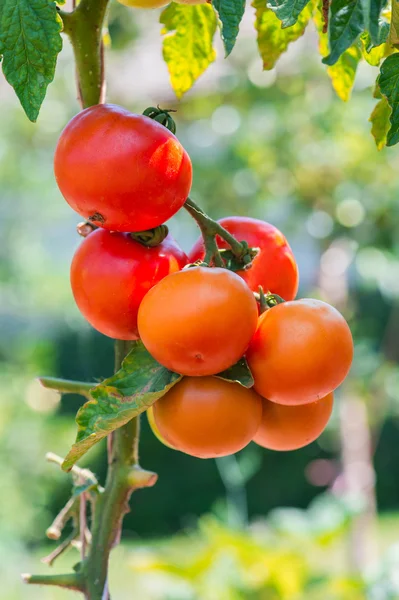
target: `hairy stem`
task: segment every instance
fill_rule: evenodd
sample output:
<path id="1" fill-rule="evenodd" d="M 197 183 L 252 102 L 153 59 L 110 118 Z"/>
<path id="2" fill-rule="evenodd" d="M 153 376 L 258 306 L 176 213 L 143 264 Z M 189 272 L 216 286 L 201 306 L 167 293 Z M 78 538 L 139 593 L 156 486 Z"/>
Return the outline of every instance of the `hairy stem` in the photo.
<path id="1" fill-rule="evenodd" d="M 70 39 L 74 51 L 79 95 L 82 106 L 84 108 L 104 102 L 105 96 L 104 61 L 104 51 L 102 37 L 102 31 L 109 0 L 82 0 L 72 12 L 59 11 L 64 25 L 64 31 Z"/>
<path id="2" fill-rule="evenodd" d="M 46 586 L 56 586 L 80 592 L 84 592 L 84 583 L 80 574 L 76 573 L 72 573 L 70 574 L 44 575 L 37 575 L 23 574 L 22 579 L 25 583 Z"/>
<path id="3" fill-rule="evenodd" d="M 97 384 L 93 383 L 88 383 L 76 381 L 71 381 L 57 378 L 49 377 L 41 377 L 37 379 L 43 387 L 47 389 L 53 389 L 63 394 L 79 394 L 85 397 L 90 399 L 90 390 Z"/>
<path id="4" fill-rule="evenodd" d="M 246 246 L 240 242 L 218 223 L 210 217 L 197 205 L 189 198 L 185 202 L 184 207 L 196 221 L 201 231 L 204 240 L 205 250 L 206 251 L 205 262 L 209 263 L 213 259 L 215 266 L 223 266 L 223 262 L 215 240 L 216 234 L 226 241 L 230 247 L 233 254 L 238 258 L 242 257 L 247 250 Z"/>

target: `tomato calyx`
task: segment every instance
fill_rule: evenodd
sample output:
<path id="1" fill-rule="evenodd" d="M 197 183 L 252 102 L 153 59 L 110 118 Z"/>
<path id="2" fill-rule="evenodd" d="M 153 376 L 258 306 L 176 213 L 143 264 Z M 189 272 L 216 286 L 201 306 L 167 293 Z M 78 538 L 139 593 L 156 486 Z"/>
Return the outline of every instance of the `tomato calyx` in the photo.
<path id="1" fill-rule="evenodd" d="M 255 298 L 259 305 L 260 314 L 262 314 L 271 308 L 277 305 L 286 302 L 280 295 L 274 294 L 269 291 L 265 294 L 264 290 L 263 290 L 262 286 L 259 286 L 259 292 L 254 294 Z"/>
<path id="2" fill-rule="evenodd" d="M 165 127 L 174 134 L 176 133 L 176 124 L 172 117 L 171 117 L 170 113 L 177 111 L 173 109 L 162 109 L 158 106 L 156 107 L 149 107 L 143 111 L 143 115 L 148 117 L 156 121 Z"/>
<path id="3" fill-rule="evenodd" d="M 167 225 L 163 224 L 159 226 L 145 231 L 138 232 L 134 232 L 130 233 L 130 237 L 134 240 L 145 246 L 150 247 L 155 247 L 162 243 L 167 236 L 169 232 Z"/>

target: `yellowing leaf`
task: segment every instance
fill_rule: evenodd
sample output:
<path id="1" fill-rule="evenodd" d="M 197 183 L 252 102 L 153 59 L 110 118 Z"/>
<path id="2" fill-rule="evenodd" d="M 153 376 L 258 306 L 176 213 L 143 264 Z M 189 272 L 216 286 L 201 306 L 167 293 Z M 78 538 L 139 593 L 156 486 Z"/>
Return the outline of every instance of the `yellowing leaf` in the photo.
<path id="1" fill-rule="evenodd" d="M 390 119 L 391 109 L 386 98 L 384 97 L 376 104 L 368 121 L 372 123 L 371 132 L 374 138 L 378 150 L 381 150 L 386 144 L 387 134 L 390 127 Z"/>
<path id="2" fill-rule="evenodd" d="M 216 54 L 212 44 L 216 28 L 216 17 L 213 9 L 209 4 L 195 5 L 183 5 L 172 2 L 161 14 L 160 21 L 164 26 L 162 32 L 164 36 L 163 43 L 163 56 L 169 71 L 172 86 L 178 98 L 188 91 L 200 76 L 215 59 Z"/>
<path id="3" fill-rule="evenodd" d="M 349 100 L 354 83 L 357 67 L 362 55 L 360 48 L 356 44 L 343 53 L 334 65 L 328 67 L 327 72 L 331 80 L 333 87 L 339 98 L 345 101 Z M 319 34 L 319 51 L 322 56 L 328 55 L 328 39 L 327 34 L 323 33 L 323 19 L 319 10 L 314 13 L 313 19 Z"/>
<path id="4" fill-rule="evenodd" d="M 299 16 L 295 25 L 283 29 L 281 21 L 271 9 L 267 7 L 266 0 L 253 0 L 252 6 L 256 9 L 255 27 L 257 31 L 257 39 L 259 51 L 263 62 L 263 66 L 265 70 L 269 70 L 273 68 L 278 59 L 287 49 L 289 44 L 302 36 L 309 21 L 312 15 L 314 3 L 310 2 L 302 11 Z"/>

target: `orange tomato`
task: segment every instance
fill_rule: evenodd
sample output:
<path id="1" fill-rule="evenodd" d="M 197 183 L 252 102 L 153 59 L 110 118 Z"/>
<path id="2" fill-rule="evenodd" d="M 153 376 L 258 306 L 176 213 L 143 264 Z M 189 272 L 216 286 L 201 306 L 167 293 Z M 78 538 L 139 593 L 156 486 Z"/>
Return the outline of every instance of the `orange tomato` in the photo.
<path id="1" fill-rule="evenodd" d="M 261 424 L 253 439 L 257 444 L 271 450 L 284 451 L 295 450 L 304 447 L 318 438 L 325 428 L 331 415 L 333 406 L 333 394 L 329 393 L 325 398 L 303 405 L 289 406 L 279 404 L 263 399 L 263 408 Z"/>
<path id="2" fill-rule="evenodd" d="M 254 377 L 256 391 L 262 396 L 274 402 L 290 405 L 303 404 L 321 399 L 338 387 L 344 380 L 349 371 L 353 356 L 353 341 L 349 327 L 342 315 L 333 307 L 319 300 L 305 299 L 280 304 L 266 311 L 259 319 L 258 327 L 247 352 L 248 363 Z"/>
<path id="3" fill-rule="evenodd" d="M 148 350 L 157 361 L 171 370 L 189 376 L 202 376 L 216 374 L 228 368 L 240 359 L 245 352 L 256 329 L 257 321 L 257 304 L 251 291 L 241 278 L 228 270 L 220 268 L 192 267 L 166 277 L 148 292 L 141 303 L 138 314 L 138 328 L 140 337 Z"/>
<path id="4" fill-rule="evenodd" d="M 155 437 L 163 444 L 168 447 L 172 449 L 175 449 L 172 445 L 167 442 L 162 436 L 156 424 L 154 414 L 153 406 L 150 406 L 147 410 L 146 412 L 149 425 Z"/>
<path id="5" fill-rule="evenodd" d="M 242 449 L 252 440 L 259 426 L 262 413 L 262 400 L 252 389 L 248 389 L 237 383 L 231 382 L 215 377 L 186 377 L 178 383 L 164 396 L 153 405 L 155 422 L 162 437 L 176 449 L 199 458 L 212 458 L 229 455 Z"/>

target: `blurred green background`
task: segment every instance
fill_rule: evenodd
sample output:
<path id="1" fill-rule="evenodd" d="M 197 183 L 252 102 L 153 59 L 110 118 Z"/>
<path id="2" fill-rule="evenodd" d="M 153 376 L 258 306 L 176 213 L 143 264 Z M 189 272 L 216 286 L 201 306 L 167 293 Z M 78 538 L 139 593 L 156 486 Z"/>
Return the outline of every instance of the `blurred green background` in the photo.
<path id="1" fill-rule="evenodd" d="M 227 62 L 219 59 L 179 105 L 170 91 L 166 67 L 162 62 L 157 11 L 139 12 L 112 5 L 109 30 L 113 45 L 108 51 L 108 99 L 141 113 L 149 104 L 177 108 L 178 135 L 194 161 L 193 198 L 215 217 L 237 213 L 271 221 L 286 234 L 295 252 L 301 274 L 300 295 L 320 297 L 340 308 L 350 322 L 357 346 L 351 376 L 337 395 L 333 420 L 324 435 L 309 447 L 293 453 L 274 453 L 251 445 L 235 457 L 205 462 L 170 450 L 159 443 L 142 417 L 141 463 L 160 475 L 156 487 L 133 495 L 131 512 L 125 520 L 124 542 L 112 559 L 111 583 L 116 599 L 165 600 L 323 600 L 348 599 L 393 600 L 399 597 L 399 476 L 399 304 L 399 154 L 396 148 L 377 152 L 366 121 L 374 103 L 369 92 L 376 71 L 368 65 L 360 66 L 352 99 L 347 105 L 336 98 L 318 56 L 315 33 L 311 31 L 281 59 L 276 71 L 262 72 L 248 15 L 237 48 Z M 33 377 L 42 374 L 92 381 L 112 374 L 112 342 L 91 329 L 76 310 L 69 285 L 68 268 L 79 239 L 74 229 L 79 218 L 62 199 L 53 179 L 52 158 L 59 131 L 78 110 L 71 52 L 66 41 L 56 75 L 36 126 L 28 122 L 10 88 L 1 79 L 0 154 L 0 484 L 0 565 L 1 597 L 7 600 L 68 598 L 69 593 L 23 587 L 18 573 L 48 569 L 38 561 L 56 545 L 45 540 L 45 531 L 68 498 L 72 481 L 43 458 L 49 450 L 64 456 L 75 437 L 74 415 L 82 400 L 76 396 L 59 397 L 40 388 Z M 199 233 L 184 211 L 171 220 L 170 230 L 187 251 Z M 105 470 L 105 448 L 99 444 L 85 461 L 103 481 Z M 60 560 L 61 569 L 79 559 L 75 549 Z"/>

